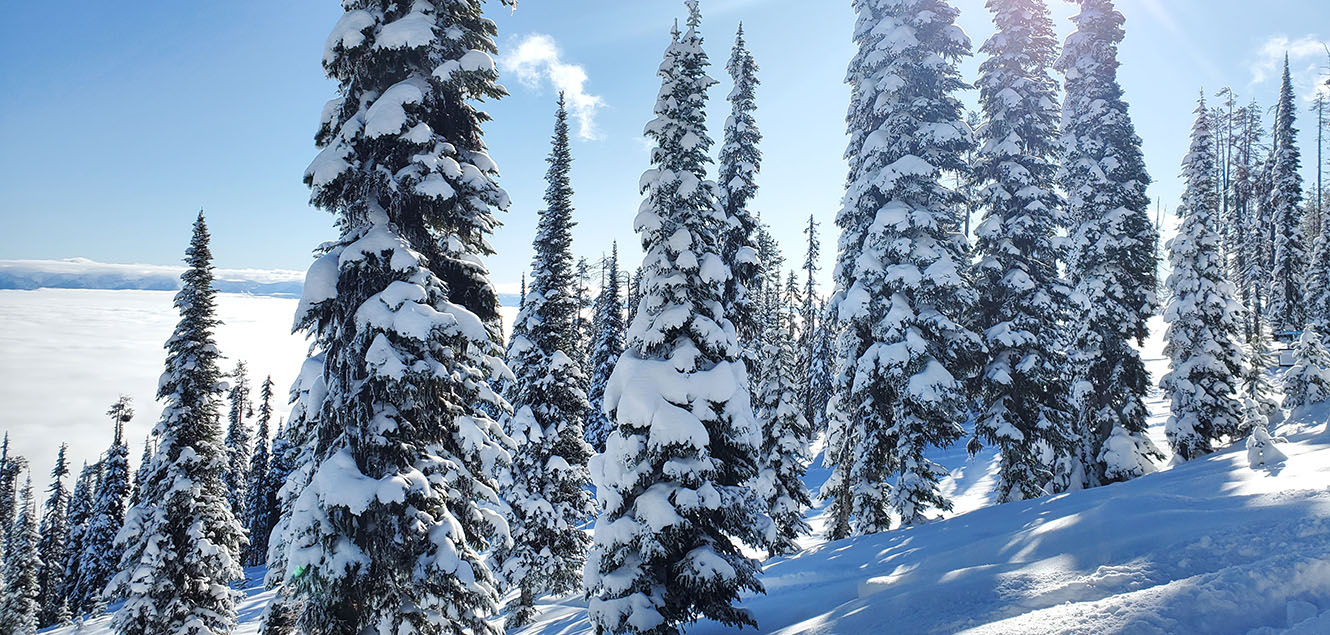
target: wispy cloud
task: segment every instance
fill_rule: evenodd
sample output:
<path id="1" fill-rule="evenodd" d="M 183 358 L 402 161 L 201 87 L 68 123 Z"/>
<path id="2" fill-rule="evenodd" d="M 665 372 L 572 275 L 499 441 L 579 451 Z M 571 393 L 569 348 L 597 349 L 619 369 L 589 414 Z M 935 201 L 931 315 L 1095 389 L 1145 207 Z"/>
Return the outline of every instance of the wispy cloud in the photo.
<path id="1" fill-rule="evenodd" d="M 1325 80 L 1330 71 L 1330 61 L 1327 57 L 1326 40 L 1314 34 L 1303 36 L 1295 39 L 1282 34 L 1269 37 L 1260 47 L 1248 64 L 1252 76 L 1251 85 L 1261 84 L 1269 80 L 1278 81 L 1281 75 L 1284 57 L 1287 53 L 1296 92 L 1305 99 L 1311 99 L 1316 91 L 1327 91 Z"/>
<path id="2" fill-rule="evenodd" d="M 515 75 L 521 83 L 534 90 L 538 90 L 547 82 L 557 90 L 564 93 L 568 109 L 578 124 L 578 136 L 585 140 L 599 139 L 601 135 L 596 125 L 595 114 L 606 104 L 600 96 L 587 93 L 585 87 L 589 77 L 582 66 L 565 62 L 554 38 L 548 35 L 536 33 L 523 37 L 507 53 L 499 58 L 500 69 Z"/>

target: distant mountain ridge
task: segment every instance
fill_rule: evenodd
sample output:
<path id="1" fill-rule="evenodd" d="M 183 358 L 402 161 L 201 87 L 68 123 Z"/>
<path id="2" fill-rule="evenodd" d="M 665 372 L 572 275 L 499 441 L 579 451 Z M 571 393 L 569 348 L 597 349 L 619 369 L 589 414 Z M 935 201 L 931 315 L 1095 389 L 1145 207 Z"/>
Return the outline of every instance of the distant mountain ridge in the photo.
<path id="1" fill-rule="evenodd" d="M 81 258 L 56 260 L 0 260 L 0 289 L 32 290 L 42 288 L 124 290 L 178 290 L 184 266 L 170 265 L 124 264 L 103 263 Z M 283 270 L 233 269 L 216 269 L 214 285 L 219 292 L 290 297 L 299 297 L 304 279 L 303 272 Z"/>
<path id="2" fill-rule="evenodd" d="M 52 260 L 0 260 L 0 290 L 32 290 L 44 288 L 65 289 L 142 290 L 174 291 L 179 289 L 184 266 L 163 265 L 103 263 L 83 258 Z M 215 270 L 214 286 L 219 292 L 267 296 L 299 298 L 305 275 L 304 271 L 251 269 L 219 269 Z M 519 299 L 518 294 L 500 294 L 500 303 L 505 306 L 517 306 Z"/>

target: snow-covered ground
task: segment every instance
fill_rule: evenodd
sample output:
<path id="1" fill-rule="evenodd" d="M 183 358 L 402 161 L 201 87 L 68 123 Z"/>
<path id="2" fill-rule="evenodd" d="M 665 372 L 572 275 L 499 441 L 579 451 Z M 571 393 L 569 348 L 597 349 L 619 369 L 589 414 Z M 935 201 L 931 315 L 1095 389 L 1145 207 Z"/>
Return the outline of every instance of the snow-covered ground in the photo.
<path id="1" fill-rule="evenodd" d="M 970 459 L 960 446 L 936 452 L 933 458 L 952 470 L 944 485 L 957 505 L 946 520 L 877 535 L 828 543 L 809 536 L 804 552 L 764 563 L 766 594 L 743 600 L 758 620 L 760 633 L 917 633 L 940 632 L 1007 633 L 1330 633 L 1330 403 L 1297 413 L 1275 430 L 1289 441 L 1279 447 L 1289 456 L 1282 466 L 1252 471 L 1241 447 L 1126 483 L 1021 503 L 993 506 L 994 455 L 990 450 Z M 591 632 L 580 597 L 549 600 L 538 623 L 521 633 L 559 635 Z M 271 595 L 249 581 L 241 609 L 243 633 L 257 633 L 257 619 Z M 1156 379 L 1167 365 L 1160 355 L 1162 324 L 1156 319 L 1154 336 L 1142 349 Z M 1158 394 L 1150 400 L 1153 438 L 1164 448 L 1162 427 L 1166 402 Z M 688 629 L 693 634 L 737 632 L 704 621 Z M 826 478 L 826 470 L 815 464 L 806 481 L 815 489 Z M 108 617 L 84 624 L 83 633 L 105 633 Z M 816 530 L 823 526 L 818 508 L 811 519 Z M 258 580 L 262 570 L 250 570 L 249 580 Z"/>

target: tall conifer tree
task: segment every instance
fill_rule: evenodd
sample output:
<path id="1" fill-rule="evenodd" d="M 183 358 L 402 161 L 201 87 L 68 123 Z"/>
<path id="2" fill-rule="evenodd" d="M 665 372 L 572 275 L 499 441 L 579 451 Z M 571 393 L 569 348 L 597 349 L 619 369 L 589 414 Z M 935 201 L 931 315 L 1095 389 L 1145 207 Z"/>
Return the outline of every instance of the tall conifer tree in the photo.
<path id="1" fill-rule="evenodd" d="M 803 481 L 808 465 L 807 452 L 812 440 L 812 427 L 804 416 L 800 393 L 797 346 L 799 291 L 794 272 L 790 273 L 783 291 L 778 284 L 775 289 L 766 288 L 763 293 L 768 299 L 762 308 L 763 328 L 759 357 L 759 390 L 754 396 L 754 405 L 762 433 L 759 471 L 753 487 L 765 503 L 772 523 L 765 540 L 767 551 L 773 555 L 793 553 L 799 549 L 795 540 L 811 530 L 803 517 L 811 503 Z"/>
<path id="2" fill-rule="evenodd" d="M 68 557 L 69 535 L 68 507 L 70 502 L 70 491 L 63 480 L 70 473 L 66 456 L 67 444 L 61 443 L 56 463 L 51 472 L 52 481 L 49 487 L 41 522 L 40 537 L 37 548 L 41 561 L 38 576 L 41 607 L 37 625 L 44 627 L 59 623 L 70 617 L 70 610 L 65 593 L 65 564 Z"/>
<path id="3" fill-rule="evenodd" d="M 516 604 L 509 607 L 508 628 L 529 624 L 535 615 L 534 601 L 544 593 L 567 594 L 579 588 L 589 537 L 581 528 L 594 514 L 587 463 L 593 451 L 584 438 L 583 424 L 588 408 L 581 369 L 566 352 L 576 347 L 578 322 L 572 250 L 573 211 L 570 179 L 571 161 L 566 105 L 560 94 L 546 180 L 545 208 L 541 211 L 533 247 L 532 279 L 518 321 L 525 325 L 511 345 L 509 363 L 515 377 L 512 393 L 513 414 L 506 422 L 506 431 L 516 444 L 512 460 L 511 483 L 506 483 L 502 494 L 512 509 L 511 528 L 513 544 L 496 552 L 504 577 L 520 590 Z"/>
<path id="4" fill-rule="evenodd" d="M 801 399 L 804 416 L 815 431 L 821 429 L 826 420 L 825 410 L 830 384 L 829 368 L 817 358 L 819 330 L 826 328 L 821 313 L 821 301 L 817 292 L 817 274 L 820 270 L 819 261 L 821 249 L 817 223 L 811 213 L 803 233 L 807 236 L 805 256 L 802 268 L 804 275 L 804 289 L 799 299 L 798 362 L 802 387 Z"/>
<path id="5" fill-rule="evenodd" d="M 621 289 L 617 242 L 612 247 L 611 255 L 605 264 L 604 281 L 596 304 L 596 337 L 592 353 L 592 375 L 590 383 L 586 438 L 596 452 L 604 452 L 605 444 L 613 425 L 603 408 L 605 390 L 614 367 L 623 351 L 625 330 L 623 302 L 620 293 Z"/>
<path id="6" fill-rule="evenodd" d="M 839 323 L 835 384 L 829 408 L 831 419 L 826 459 L 834 469 L 822 493 L 831 500 L 829 534 L 834 538 L 885 531 L 896 515 L 905 525 L 921 522 L 929 509 L 947 510 L 951 505 L 937 484 L 944 470 L 923 456 L 927 446 L 946 446 L 960 437 L 969 397 L 967 383 L 977 372 L 983 347 L 980 337 L 966 327 L 977 296 L 967 273 L 967 242 L 961 231 L 962 195 L 942 184 L 943 173 L 966 173 L 965 155 L 974 143 L 957 94 L 964 86 L 956 63 L 969 54 L 970 40 L 954 22 L 958 11 L 945 0 L 856 0 L 855 56 L 846 79 L 853 89 L 848 117 L 850 173 L 844 203 L 836 219 L 842 233 L 830 310 Z"/>
<path id="7" fill-rule="evenodd" d="M 173 302 L 181 317 L 166 345 L 167 357 L 157 396 L 164 404 L 162 415 L 153 432 L 158 444 L 147 479 L 142 487 L 140 504 L 130 510 L 116 543 L 124 553 L 109 591 L 126 600 L 112 624 L 119 635 L 146 635 L 164 633 L 226 633 L 236 627 L 235 601 L 240 594 L 228 586 L 242 574 L 238 557 L 246 541 L 242 527 L 231 511 L 223 478 L 229 467 L 220 421 L 222 374 L 218 367 L 220 356 L 213 335 L 218 324 L 209 233 L 201 211 L 194 225 L 181 287 Z"/>
<path id="8" fill-rule="evenodd" d="M 142 498 L 142 488 L 147 480 L 151 466 L 152 450 L 151 437 L 145 438 L 143 451 L 140 458 L 139 464 L 135 472 L 133 481 L 130 492 L 129 502 L 129 506 L 132 507 L 139 504 Z"/>
<path id="9" fill-rule="evenodd" d="M 6 431 L 0 450 L 0 548 L 2 548 L 16 517 L 18 486 L 18 477 L 26 465 L 23 458 L 10 453 L 9 444 L 9 435 Z"/>
<path id="10" fill-rule="evenodd" d="M 272 491 L 269 479 L 270 449 L 270 423 L 272 415 L 273 381 L 269 375 L 261 386 L 257 433 L 254 440 L 253 451 L 248 468 L 246 482 L 245 525 L 250 537 L 244 564 L 249 567 L 266 563 L 269 543 L 269 535 L 275 522 L 276 491 Z"/>
<path id="11" fill-rule="evenodd" d="M 246 509 L 249 466 L 253 450 L 252 446 L 253 442 L 246 420 L 254 416 L 247 366 L 244 361 L 239 361 L 229 377 L 231 384 L 228 395 L 229 405 L 227 416 L 228 425 L 225 441 L 225 445 L 228 457 L 228 469 L 224 476 L 224 480 L 233 515 L 243 521 L 247 516 Z"/>
<path id="12" fill-rule="evenodd" d="M 484 16 L 482 0 L 346 0 L 343 15 L 327 41 L 323 59 L 326 75 L 338 83 L 338 96 L 326 106 L 316 141 L 321 150 L 304 174 L 315 206 L 335 214 L 340 235 L 310 267 L 295 320 L 298 328 L 313 335 L 326 392 L 312 421 L 312 474 L 292 510 L 284 574 L 301 608 L 299 630 L 312 635 L 366 632 L 489 633 L 498 598 L 494 578 L 481 554 L 505 533 L 492 472 L 507 462 L 505 434 L 488 413 L 508 410 L 492 382 L 511 375 L 503 364 L 497 295 L 482 260 L 492 252 L 488 239 L 498 223 L 494 213 L 510 204 L 482 138 L 480 100 L 504 97 L 492 57 L 496 25 Z"/>
<path id="13" fill-rule="evenodd" d="M 1058 136 L 1057 85 L 1049 73 L 1058 47 L 1044 0 L 988 0 L 998 30 L 980 49 L 990 56 L 980 67 L 979 91 L 983 118 L 973 176 L 978 203 L 985 215 L 976 229 L 979 285 L 978 323 L 988 346 L 988 361 L 980 383 L 980 409 L 976 423 L 976 438 L 997 446 L 1001 452 L 997 502 L 1020 500 L 1041 496 L 1053 478 L 1051 457 L 1071 450 L 1068 376 L 1062 330 L 1070 291 L 1057 268 L 1062 255 L 1056 241 L 1059 229 L 1065 225 L 1064 203 L 1054 188 Z"/>
<path id="14" fill-rule="evenodd" d="M 719 153 L 717 196 L 726 218 L 722 233 L 722 258 L 730 264 L 731 274 L 725 285 L 723 298 L 726 314 L 734 326 L 747 363 L 752 366 L 756 358 L 757 342 L 761 335 L 760 319 L 755 313 L 756 295 L 763 269 L 769 264 L 758 262 L 752 240 L 758 221 L 749 206 L 757 192 L 756 177 L 760 170 L 762 157 L 758 146 L 762 138 L 755 121 L 757 77 L 758 67 L 745 42 L 741 23 L 726 68 L 734 86 L 727 99 L 730 105 L 730 114 L 726 121 Z"/>
<path id="15" fill-rule="evenodd" d="M 748 484 L 757 471 L 758 429 L 752 413 L 747 376 L 735 332 L 724 311 L 723 287 L 731 272 L 722 257 L 720 234 L 727 218 L 715 199 L 715 186 L 704 178 L 710 142 L 705 125 L 706 90 L 716 82 L 707 76 L 697 0 L 688 0 L 688 31 L 680 38 L 677 27 L 659 70 L 663 85 L 646 135 L 655 142 L 651 167 L 640 180 L 646 196 L 635 221 L 644 249 L 642 300 L 604 399 L 616 426 L 592 469 L 602 510 L 586 570 L 590 617 L 598 631 L 667 634 L 701 618 L 728 624 L 754 624 L 750 614 L 734 606 L 742 591 L 760 591 L 757 563 L 742 554 L 738 540 L 758 545 L 759 504 Z"/>
<path id="16" fill-rule="evenodd" d="M 38 551 L 39 538 L 37 513 L 30 476 L 21 491 L 18 503 L 17 517 L 4 550 L 3 577 L 3 591 L 0 595 L 0 631 L 10 635 L 34 635 L 38 626 L 38 619 L 42 601 L 40 579 L 41 562 Z"/>
<path id="17" fill-rule="evenodd" d="M 1210 121 L 1203 97 L 1197 108 L 1189 152 L 1183 163 L 1184 193 L 1177 211 L 1183 220 L 1177 235 L 1167 245 L 1172 270 L 1166 283 L 1171 299 L 1163 314 L 1169 326 L 1165 334 L 1165 353 L 1171 359 L 1170 372 L 1162 378 L 1161 387 L 1170 394 L 1170 416 L 1164 428 L 1177 461 L 1186 461 L 1212 452 L 1221 439 L 1245 437 L 1245 410 L 1238 394 L 1244 358 L 1241 346 L 1241 310 L 1235 298 L 1236 292 L 1226 276 L 1219 229 L 1218 192 Z"/>
<path id="18" fill-rule="evenodd" d="M 59 593 L 66 599 L 71 612 L 78 609 L 75 592 L 85 551 L 88 523 L 92 513 L 94 499 L 95 485 L 98 478 L 99 464 L 90 465 L 84 462 L 70 497 L 68 512 L 69 536 L 66 559 L 64 563 L 64 585 Z"/>
<path id="19" fill-rule="evenodd" d="M 1070 225 L 1068 269 L 1079 302 L 1073 320 L 1073 361 L 1077 374 L 1073 397 L 1077 408 L 1074 432 L 1079 448 L 1064 461 L 1059 476 L 1060 486 L 1078 488 L 1125 480 L 1157 470 L 1153 462 L 1163 456 L 1146 436 L 1147 412 L 1143 400 L 1149 390 L 1150 376 L 1131 341 L 1142 342 L 1148 332 L 1147 321 L 1156 308 L 1156 258 L 1158 235 L 1150 220 L 1146 187 L 1151 183 L 1117 75 L 1117 48 L 1124 35 L 1122 15 L 1111 0 L 1077 0 L 1081 12 L 1072 19 L 1077 29 L 1068 38 L 1056 66 L 1065 76 L 1065 98 L 1062 117 L 1062 163 L 1057 180 L 1067 194 Z"/>
<path id="20" fill-rule="evenodd" d="M 1293 331 L 1301 330 L 1307 317 L 1303 288 L 1307 257 L 1302 230 L 1302 209 L 1303 189 L 1300 153 L 1297 143 L 1295 126 L 1296 108 L 1288 60 L 1286 55 L 1279 100 L 1276 109 L 1274 133 L 1272 140 L 1272 157 L 1271 188 L 1268 201 L 1273 229 L 1273 262 L 1270 275 L 1270 319 L 1276 330 Z"/>

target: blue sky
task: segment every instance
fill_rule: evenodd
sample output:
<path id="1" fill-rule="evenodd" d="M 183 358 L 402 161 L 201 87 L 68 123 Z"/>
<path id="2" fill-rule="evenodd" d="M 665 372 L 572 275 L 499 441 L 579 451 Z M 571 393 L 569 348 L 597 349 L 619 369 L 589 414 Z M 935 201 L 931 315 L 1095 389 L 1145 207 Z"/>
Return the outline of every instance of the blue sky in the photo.
<path id="1" fill-rule="evenodd" d="M 72 1 L 19 3 L 5 9 L 10 31 L 0 43 L 0 258 L 88 258 L 107 262 L 174 263 L 184 250 L 191 217 L 201 205 L 209 211 L 219 267 L 305 269 L 313 247 L 334 236 L 329 215 L 309 208 L 301 174 L 315 153 L 312 137 L 321 107 L 336 91 L 319 67 L 324 40 L 342 11 L 332 0 L 189 2 L 157 0 L 123 3 Z M 575 235 L 578 254 L 596 258 L 617 238 L 629 263 L 640 253 L 630 223 L 640 201 L 635 185 L 648 160 L 640 130 L 650 118 L 659 83 L 655 74 L 673 19 L 685 11 L 676 0 L 524 0 L 514 13 L 491 0 L 488 11 L 499 25 L 503 79 L 513 96 L 485 106 L 495 119 L 485 131 L 514 203 L 494 241 L 501 254 L 490 261 L 494 280 L 510 292 L 527 263 L 540 198 L 556 85 L 580 89 L 589 134 L 574 141 L 574 184 L 580 224 Z M 844 181 L 845 66 L 852 53 L 850 2 L 841 0 L 703 0 L 704 30 L 719 85 L 711 91 L 712 136 L 719 139 L 728 87 L 723 67 L 739 19 L 762 70 L 758 118 L 765 137 L 761 195 L 754 202 L 792 257 L 801 252 L 801 226 L 811 212 L 823 223 L 824 262 L 831 262 L 836 242 L 832 223 Z M 1320 41 L 1330 38 L 1330 2 L 1315 0 L 1120 0 L 1127 21 L 1121 75 L 1155 183 L 1150 192 L 1171 208 L 1181 190 L 1177 178 L 1197 93 L 1231 85 L 1243 99 L 1272 103 L 1278 80 L 1275 65 L 1290 48 L 1302 98 L 1327 60 Z M 982 0 L 955 0 L 976 49 L 993 28 Z M 1049 0 L 1061 35 L 1068 33 L 1072 4 Z M 1299 122 L 1311 175 L 1312 124 L 1305 112 Z M 972 80 L 980 59 L 971 57 L 963 69 Z"/>

